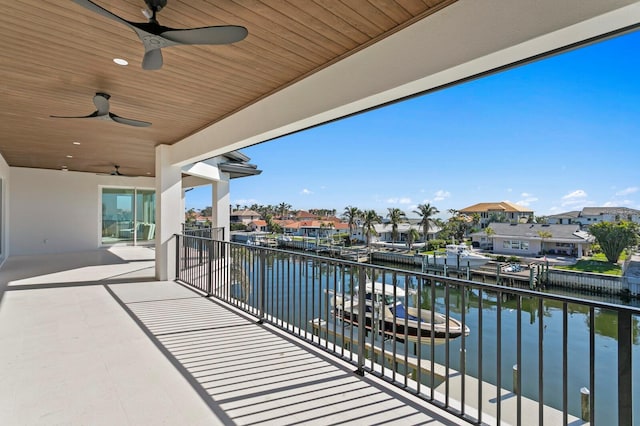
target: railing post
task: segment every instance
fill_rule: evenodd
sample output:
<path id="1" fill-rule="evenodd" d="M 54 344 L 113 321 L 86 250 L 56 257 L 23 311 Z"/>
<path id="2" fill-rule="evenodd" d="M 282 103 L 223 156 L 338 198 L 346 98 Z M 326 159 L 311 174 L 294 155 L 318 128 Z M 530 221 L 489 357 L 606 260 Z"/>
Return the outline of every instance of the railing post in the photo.
<path id="1" fill-rule="evenodd" d="M 366 272 L 364 267 L 359 268 L 358 281 L 358 338 L 357 363 L 357 370 L 354 372 L 362 377 L 364 374 L 364 364 L 365 348 L 366 326 Z M 372 286 L 374 285 L 372 281 Z"/>
<path id="2" fill-rule="evenodd" d="M 207 292 L 208 296 L 212 296 L 213 269 L 212 265 L 213 261 L 213 245 L 215 242 L 209 239 L 206 243 L 208 247 L 207 266 Z"/>
<path id="3" fill-rule="evenodd" d="M 263 323 L 265 312 L 265 305 L 266 271 L 266 253 L 264 250 L 260 250 L 260 256 L 259 254 L 260 264 L 260 279 L 258 293 L 259 317 L 258 323 L 261 324 Z"/>
<path id="4" fill-rule="evenodd" d="M 632 382 L 632 321 L 631 312 L 620 310 L 618 313 L 618 424 L 621 426 L 630 426 L 633 424 L 632 417 L 632 397 L 633 393 Z"/>
<path id="5" fill-rule="evenodd" d="M 175 273 L 175 280 L 179 279 L 180 275 L 180 236 L 179 234 L 175 234 L 176 242 L 176 246 Z"/>

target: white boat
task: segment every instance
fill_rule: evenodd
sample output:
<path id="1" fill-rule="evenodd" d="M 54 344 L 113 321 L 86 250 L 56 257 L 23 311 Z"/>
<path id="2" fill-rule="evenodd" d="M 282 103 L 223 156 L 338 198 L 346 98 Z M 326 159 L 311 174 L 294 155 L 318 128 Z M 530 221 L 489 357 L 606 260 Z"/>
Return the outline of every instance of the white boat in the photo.
<path id="1" fill-rule="evenodd" d="M 448 267 L 457 268 L 476 268 L 484 265 L 489 262 L 492 258 L 473 252 L 466 244 L 450 244 L 446 246 L 444 253 L 437 253 L 433 255 L 427 255 L 423 257 L 423 265 L 436 265 L 441 266 L 446 264 Z"/>
<path id="2" fill-rule="evenodd" d="M 389 284 L 367 282 L 366 286 L 365 303 L 365 328 L 402 342 L 406 340 L 416 342 L 420 338 L 421 343 L 428 344 L 432 342 L 436 344 L 444 343 L 448 339 L 453 339 L 459 337 L 463 334 L 468 335 L 470 330 L 458 320 L 430 310 L 405 306 L 403 302 L 406 298 L 405 290 Z M 358 303 L 357 288 L 355 288 L 353 298 L 336 296 L 334 311 L 337 317 L 347 323 L 358 326 L 361 319 L 361 310 Z"/>

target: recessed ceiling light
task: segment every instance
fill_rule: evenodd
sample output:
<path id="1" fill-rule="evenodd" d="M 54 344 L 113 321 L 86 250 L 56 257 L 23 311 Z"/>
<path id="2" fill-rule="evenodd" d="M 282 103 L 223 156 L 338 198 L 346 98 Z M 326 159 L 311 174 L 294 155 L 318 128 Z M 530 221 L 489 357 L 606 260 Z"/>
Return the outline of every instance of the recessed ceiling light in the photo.
<path id="1" fill-rule="evenodd" d="M 151 172 L 146 172 L 147 175 L 151 175 Z"/>
<path id="2" fill-rule="evenodd" d="M 77 141 L 71 142 L 75 145 L 80 145 L 81 143 Z"/>
<path id="3" fill-rule="evenodd" d="M 66 158 L 70 158 L 69 159 L 74 157 L 71 155 L 66 155 Z"/>
<path id="4" fill-rule="evenodd" d="M 113 61 L 117 64 L 122 66 L 126 66 L 128 65 L 128 61 L 124 59 L 120 58 L 114 58 Z"/>

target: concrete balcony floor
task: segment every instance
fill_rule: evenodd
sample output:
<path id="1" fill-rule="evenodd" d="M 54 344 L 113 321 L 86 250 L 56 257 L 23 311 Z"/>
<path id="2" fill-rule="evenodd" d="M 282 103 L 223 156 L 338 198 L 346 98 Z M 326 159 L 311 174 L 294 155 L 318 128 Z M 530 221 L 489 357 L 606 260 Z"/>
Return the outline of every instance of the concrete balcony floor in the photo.
<path id="1" fill-rule="evenodd" d="M 154 281 L 154 250 L 141 247 L 114 247 L 109 249 L 78 253 L 10 257 L 0 271 L 0 423 L 4 425 L 107 425 L 324 424 L 461 424 L 460 419 L 427 404 L 372 376 L 359 377 L 353 373 L 353 367 L 269 326 L 256 324 L 255 320 L 173 282 Z"/>

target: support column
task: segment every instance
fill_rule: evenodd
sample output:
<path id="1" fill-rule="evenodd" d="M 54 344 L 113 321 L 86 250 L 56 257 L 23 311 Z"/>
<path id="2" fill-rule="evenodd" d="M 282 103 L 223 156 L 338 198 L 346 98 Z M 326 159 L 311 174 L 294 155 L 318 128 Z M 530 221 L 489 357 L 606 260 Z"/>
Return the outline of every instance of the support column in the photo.
<path id="1" fill-rule="evenodd" d="M 220 172 L 220 180 L 212 182 L 212 222 L 213 220 L 212 226 L 224 228 L 224 237 L 225 241 L 230 241 L 230 200 L 229 183 L 230 177 L 228 173 Z"/>
<path id="2" fill-rule="evenodd" d="M 156 149 L 156 167 L 155 171 L 156 179 L 156 235 L 155 246 L 156 257 L 155 261 L 156 279 L 161 280 L 172 280 L 176 278 L 175 261 L 175 255 L 176 251 L 174 234 L 181 232 L 181 224 L 184 218 L 184 211 L 181 211 L 183 204 L 183 194 L 181 180 L 181 168 L 170 163 L 170 145 L 158 145 Z"/>

